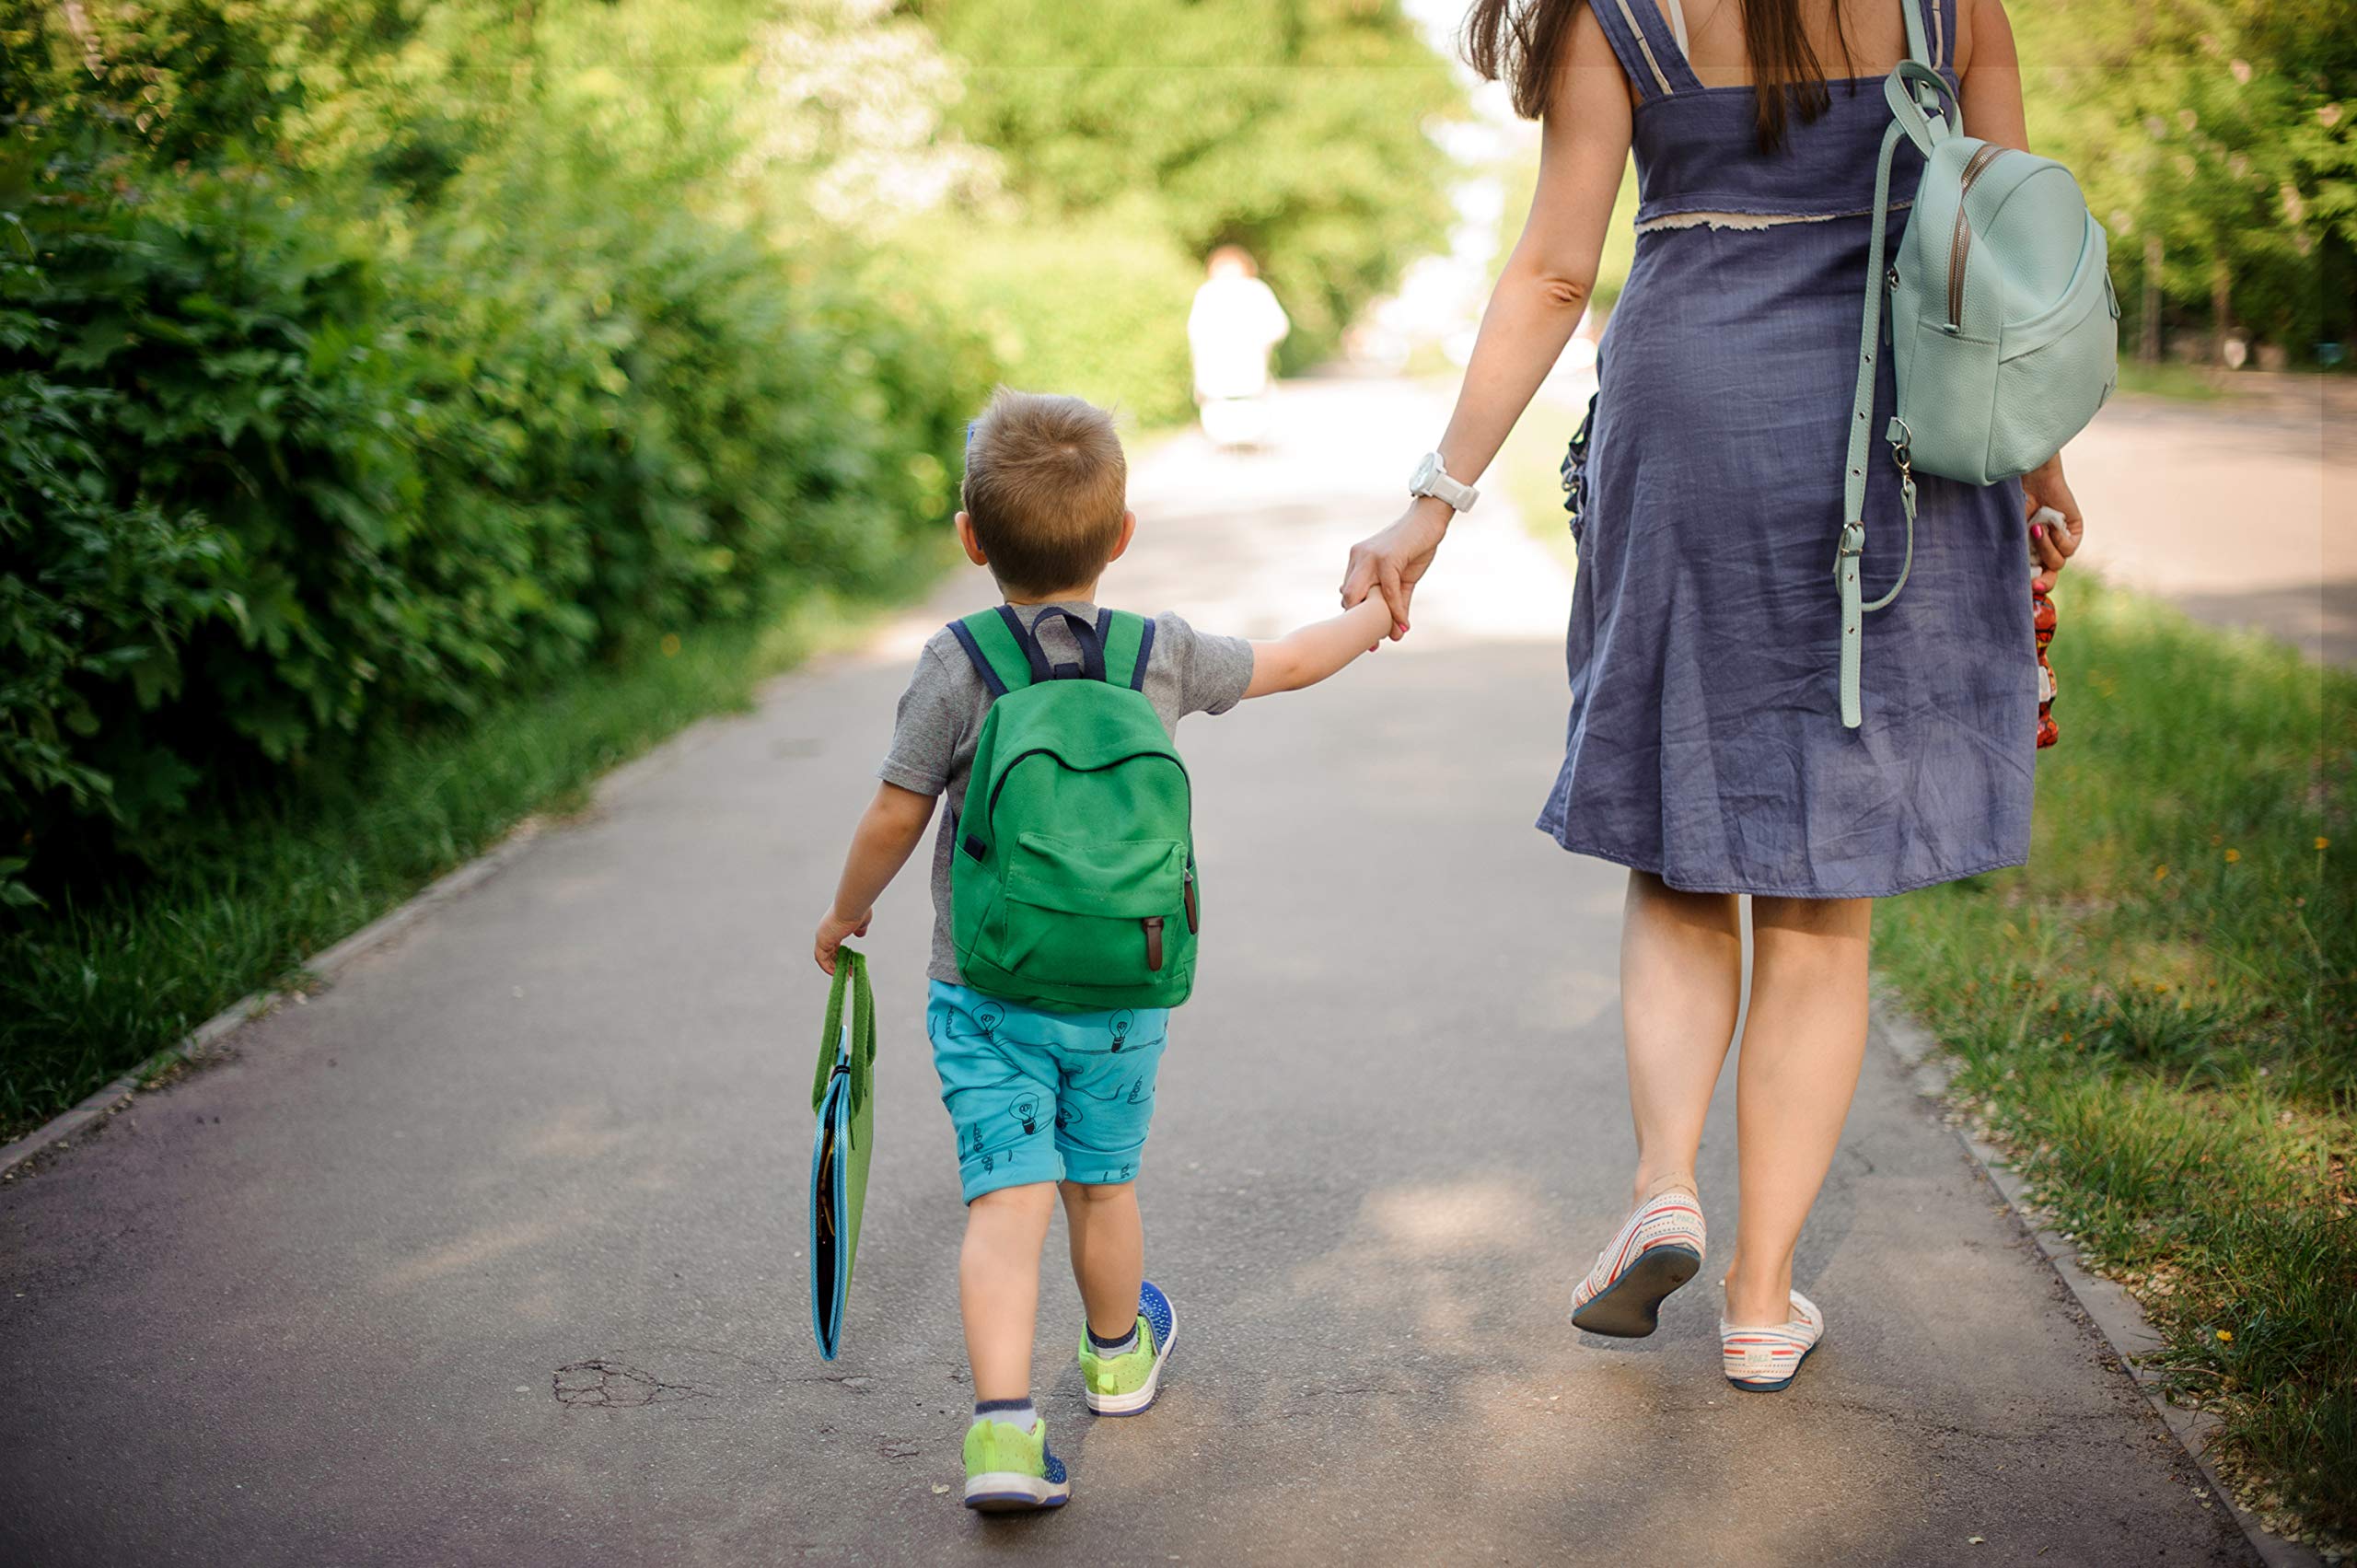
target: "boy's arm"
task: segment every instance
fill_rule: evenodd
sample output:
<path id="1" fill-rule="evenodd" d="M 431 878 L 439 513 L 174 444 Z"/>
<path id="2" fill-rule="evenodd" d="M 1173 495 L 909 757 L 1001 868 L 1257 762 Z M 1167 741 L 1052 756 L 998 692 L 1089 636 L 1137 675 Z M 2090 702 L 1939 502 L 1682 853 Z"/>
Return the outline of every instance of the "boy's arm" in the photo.
<path id="1" fill-rule="evenodd" d="M 875 900 L 889 884 L 920 842 L 934 812 L 936 798 L 883 782 L 857 826 L 846 859 L 833 903 L 818 928 L 813 954 L 819 968 L 831 976 L 836 969 L 838 948 L 846 937 L 866 934 Z"/>
<path id="2" fill-rule="evenodd" d="M 1252 643 L 1253 670 L 1244 694 L 1247 699 L 1311 686 L 1334 674 L 1392 633 L 1394 628 L 1387 603 L 1378 596 L 1372 596 L 1341 616 L 1307 625 L 1276 640 Z"/>

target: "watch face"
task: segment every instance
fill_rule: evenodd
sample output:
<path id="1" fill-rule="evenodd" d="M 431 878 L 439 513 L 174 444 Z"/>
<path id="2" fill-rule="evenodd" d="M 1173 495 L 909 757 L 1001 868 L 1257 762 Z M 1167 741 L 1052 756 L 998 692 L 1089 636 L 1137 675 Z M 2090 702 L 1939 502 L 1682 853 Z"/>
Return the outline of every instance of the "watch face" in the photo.
<path id="1" fill-rule="evenodd" d="M 1428 453 L 1418 464 L 1411 482 L 1411 491 L 1421 494 L 1428 493 L 1425 489 L 1437 475 L 1440 466 L 1435 455 Z"/>

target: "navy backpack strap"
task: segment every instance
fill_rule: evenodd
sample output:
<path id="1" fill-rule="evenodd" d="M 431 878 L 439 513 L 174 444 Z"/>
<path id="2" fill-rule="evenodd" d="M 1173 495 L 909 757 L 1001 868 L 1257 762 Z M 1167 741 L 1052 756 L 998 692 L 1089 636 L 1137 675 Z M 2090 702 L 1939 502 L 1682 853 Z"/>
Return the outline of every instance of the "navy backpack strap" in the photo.
<path id="1" fill-rule="evenodd" d="M 1053 608 L 1042 611 L 1024 634 L 1035 680 L 1060 679 L 1106 679 L 1106 658 L 1099 621 L 1093 621 L 1069 610 Z M 1079 665 L 1051 663 L 1038 635 L 1038 626 L 1051 616 L 1060 617 L 1079 650 L 1082 661 Z M 1009 625 L 1020 628 L 1022 623 L 1011 607 L 1001 607 Z"/>
<path id="2" fill-rule="evenodd" d="M 1105 650 L 1106 681 L 1143 691 L 1157 626 L 1153 620 L 1125 611 L 1102 610 L 1099 617 L 1098 631 Z"/>
<path id="3" fill-rule="evenodd" d="M 986 610 L 948 624 L 993 700 L 1031 683 L 1036 677 L 1030 636 L 1016 620 Z"/>
<path id="4" fill-rule="evenodd" d="M 949 627 L 993 699 L 1015 690 L 1057 679 L 1109 679 L 1105 633 L 1111 612 L 1102 612 L 1095 622 L 1070 610 L 1052 609 L 1040 615 L 1060 615 L 1080 651 L 1081 664 L 1051 663 L 1037 633 L 1037 624 L 1027 625 L 1013 606 L 1002 604 L 993 611 L 982 611 L 950 623 Z"/>

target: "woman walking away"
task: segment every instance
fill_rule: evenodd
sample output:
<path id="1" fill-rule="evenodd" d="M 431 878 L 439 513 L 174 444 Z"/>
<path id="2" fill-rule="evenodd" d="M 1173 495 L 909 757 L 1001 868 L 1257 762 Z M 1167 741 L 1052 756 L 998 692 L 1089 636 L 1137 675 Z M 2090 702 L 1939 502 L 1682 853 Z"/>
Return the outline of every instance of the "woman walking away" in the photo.
<path id="1" fill-rule="evenodd" d="M 1578 568 L 1568 639 L 1572 704 L 1565 760 L 1539 822 L 1563 847 L 1630 868 L 1620 976 L 1638 1159 L 1630 1217 L 1573 1293 L 1573 1322 L 1601 1335 L 1650 1334 L 1662 1299 L 1701 1269 L 1706 1238 L 1695 1168 L 1707 1105 L 1731 1044 L 1741 1001 L 1740 895 L 1749 895 L 1755 964 L 1738 1067 L 1738 1240 L 1724 1280 L 1723 1366 L 1738 1389 L 1782 1389 L 1826 1332 L 1826 1314 L 1792 1287 L 1795 1244 L 1833 1156 L 1864 1058 L 1871 899 L 2023 862 L 2029 839 L 2037 699 L 2029 579 L 2049 580 L 2077 546 L 2082 524 L 2056 459 L 2019 481 L 1980 486 L 1920 476 L 1920 523 L 1907 592 L 1873 619 L 1859 726 L 1844 727 L 1835 692 L 1843 636 L 1834 586 L 1879 146 L 1892 118 L 1882 79 L 1910 49 L 1957 91 L 1970 134 L 2018 148 L 2025 141 L 2019 64 L 1999 0 L 1480 0 L 1467 21 L 1469 58 L 1544 124 L 1540 179 L 1527 226 L 1495 287 L 1446 434 L 1417 472 L 1407 513 L 1353 551 L 1343 601 L 1382 593 L 1400 627 L 1452 517 L 1571 335 L 1590 293 L 1613 200 L 1633 142 L 1641 189 L 1634 264 L 1604 337 L 1576 528 Z M 1900 472 L 1879 459 L 1866 483 L 1866 517 L 1899 517 Z M 1893 585 L 1901 555 L 1889 527 L 1863 562 L 1869 598 Z M 1905 146 L 1893 177 L 1890 238 L 1901 230 L 1922 161 Z M 1891 417 L 1888 366 L 1877 364 L 1876 436 Z M 2043 505 L 2065 520 L 2035 534 L 2026 519 Z"/>

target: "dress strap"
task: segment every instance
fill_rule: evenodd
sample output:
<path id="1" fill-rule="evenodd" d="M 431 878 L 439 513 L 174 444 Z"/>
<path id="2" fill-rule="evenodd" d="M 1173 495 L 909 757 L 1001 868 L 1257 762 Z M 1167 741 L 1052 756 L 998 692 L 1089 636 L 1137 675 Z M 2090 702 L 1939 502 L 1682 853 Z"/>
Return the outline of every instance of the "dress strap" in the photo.
<path id="1" fill-rule="evenodd" d="M 1589 0 L 1620 62 L 1642 102 L 1701 89 L 1701 84 L 1691 69 L 1673 30 L 1662 16 L 1657 0 Z"/>

